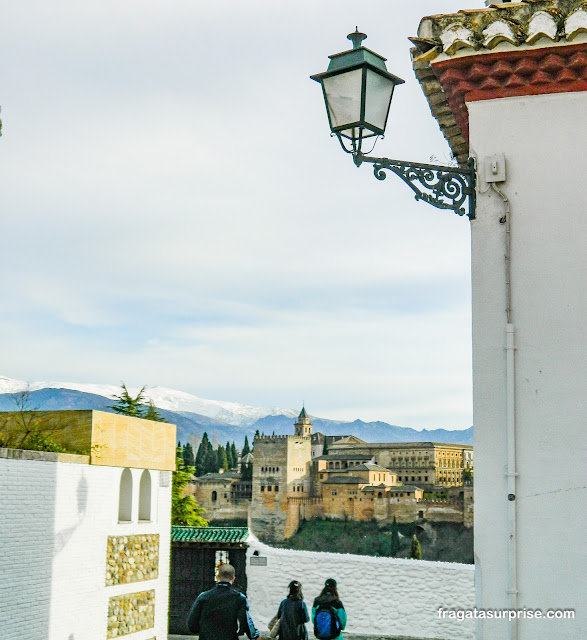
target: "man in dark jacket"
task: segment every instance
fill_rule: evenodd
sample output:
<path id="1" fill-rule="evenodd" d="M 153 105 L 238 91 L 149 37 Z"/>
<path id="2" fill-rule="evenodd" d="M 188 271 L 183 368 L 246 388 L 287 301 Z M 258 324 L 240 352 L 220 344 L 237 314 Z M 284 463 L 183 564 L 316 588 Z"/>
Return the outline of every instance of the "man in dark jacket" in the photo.
<path id="1" fill-rule="evenodd" d="M 238 640 L 238 636 L 245 634 L 251 639 L 259 638 L 260 633 L 256 629 L 250 616 L 247 598 L 240 592 L 232 587 L 235 580 L 235 568 L 228 564 L 223 564 L 218 571 L 218 581 L 216 587 L 200 594 L 192 606 L 187 619 L 187 625 L 190 631 L 199 635 L 199 640 Z"/>

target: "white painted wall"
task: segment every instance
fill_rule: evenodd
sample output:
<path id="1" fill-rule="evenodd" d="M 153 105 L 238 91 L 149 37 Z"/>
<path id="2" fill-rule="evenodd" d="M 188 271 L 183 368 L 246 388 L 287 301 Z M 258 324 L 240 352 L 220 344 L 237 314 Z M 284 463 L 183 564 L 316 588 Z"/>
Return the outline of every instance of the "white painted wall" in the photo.
<path id="1" fill-rule="evenodd" d="M 471 153 L 479 159 L 479 173 L 483 175 L 483 157 L 504 152 L 507 165 L 507 181 L 498 185 L 511 201 L 512 282 L 512 322 L 515 328 L 515 406 L 517 449 L 518 606 L 536 609 L 575 608 L 578 616 L 574 621 L 519 620 L 519 640 L 574 640 L 587 636 L 584 611 L 585 577 L 585 404 L 587 377 L 585 345 L 587 199 L 586 194 L 587 92 L 498 99 L 469 103 Z M 503 201 L 490 189 L 478 196 L 477 219 L 472 222 L 473 350 L 475 449 L 475 534 L 477 605 L 481 607 L 508 607 L 507 492 L 505 314 L 505 227 L 498 222 L 504 211 Z M 507 622 L 479 625 L 479 640 L 503 640 L 508 637 Z M 487 187 L 481 179 L 481 192 Z"/>
<path id="2" fill-rule="evenodd" d="M 251 534 L 247 556 L 248 596 L 253 619 L 260 630 L 266 630 L 268 621 L 275 615 L 280 601 L 287 595 L 287 586 L 294 578 L 302 583 L 304 596 L 309 610 L 323 587 L 325 579 L 331 577 L 337 580 L 340 597 L 348 614 L 347 631 L 356 634 L 402 635 L 423 638 L 449 638 L 453 640 L 472 640 L 474 636 L 474 625 L 471 620 L 460 621 L 438 618 L 438 607 L 457 609 L 474 608 L 473 566 L 460 564 L 301 551 L 272 548 L 260 542 Z M 255 551 L 267 559 L 267 566 L 250 565 L 251 559 Z"/>
<path id="3" fill-rule="evenodd" d="M 10 640 L 103 640 L 106 636 L 108 598 L 116 595 L 152 589 L 156 590 L 155 628 L 133 634 L 133 639 L 167 638 L 171 486 L 159 487 L 159 479 L 161 472 L 152 470 L 153 522 L 138 523 L 138 488 L 142 470 L 133 469 L 133 523 L 118 524 L 118 499 L 121 468 L 94 466 L 86 464 L 0 458 L 0 639 Z M 105 587 L 106 549 L 108 535 L 160 533 L 159 577 L 155 580 Z"/>

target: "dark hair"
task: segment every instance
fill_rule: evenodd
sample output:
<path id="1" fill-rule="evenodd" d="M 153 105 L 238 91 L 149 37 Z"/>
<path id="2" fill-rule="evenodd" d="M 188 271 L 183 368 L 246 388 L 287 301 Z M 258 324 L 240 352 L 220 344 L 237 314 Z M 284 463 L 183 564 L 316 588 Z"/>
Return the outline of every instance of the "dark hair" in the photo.
<path id="1" fill-rule="evenodd" d="M 325 585 L 320 594 L 319 597 L 322 597 L 328 594 L 332 594 L 336 600 L 339 600 L 339 596 L 335 580 L 327 580 Z"/>
<path id="2" fill-rule="evenodd" d="M 302 586 L 300 582 L 294 580 L 288 584 L 288 588 L 289 592 L 287 598 L 295 600 L 303 600 Z"/>

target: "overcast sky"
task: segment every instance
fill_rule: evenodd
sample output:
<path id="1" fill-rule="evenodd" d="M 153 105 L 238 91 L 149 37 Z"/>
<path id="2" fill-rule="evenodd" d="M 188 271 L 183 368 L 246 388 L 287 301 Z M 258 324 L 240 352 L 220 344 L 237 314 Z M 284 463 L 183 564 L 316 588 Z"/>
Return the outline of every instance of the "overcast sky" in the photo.
<path id="1" fill-rule="evenodd" d="M 383 420 L 412 428 L 468 428 L 471 424 L 470 230 L 468 220 L 415 201 L 410 190 L 392 174 L 383 183 L 374 179 L 369 165 L 357 169 L 329 133 L 320 87 L 308 76 L 326 70 L 329 55 L 351 47 L 345 36 L 357 26 L 369 36 L 364 45 L 387 57 L 389 70 L 407 81 L 395 91 L 386 136 L 376 147 L 377 155 L 426 162 L 448 160 L 448 149 L 411 69 L 408 36 L 415 36 L 422 16 L 483 6 L 482 0 L 362 0 L 206 0 L 31 0 L 5 3 L 0 28 L 0 100 L 4 129 L 0 144 L 0 375 L 27 380 L 55 380 L 173 387 L 206 398 L 299 409 L 303 401 L 311 415 L 341 419 Z"/>

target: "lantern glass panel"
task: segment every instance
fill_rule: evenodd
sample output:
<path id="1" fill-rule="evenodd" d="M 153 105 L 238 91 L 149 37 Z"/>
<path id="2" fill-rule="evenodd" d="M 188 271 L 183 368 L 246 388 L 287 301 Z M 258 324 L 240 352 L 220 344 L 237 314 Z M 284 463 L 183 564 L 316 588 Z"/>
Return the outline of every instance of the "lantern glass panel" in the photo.
<path id="1" fill-rule="evenodd" d="M 394 82 L 390 79 L 380 75 L 371 69 L 367 69 L 366 88 L 365 122 L 382 131 L 384 130 L 394 87 Z"/>
<path id="2" fill-rule="evenodd" d="M 353 70 L 322 79 L 327 102 L 332 129 L 359 122 L 361 114 L 361 99 L 362 69 Z"/>

